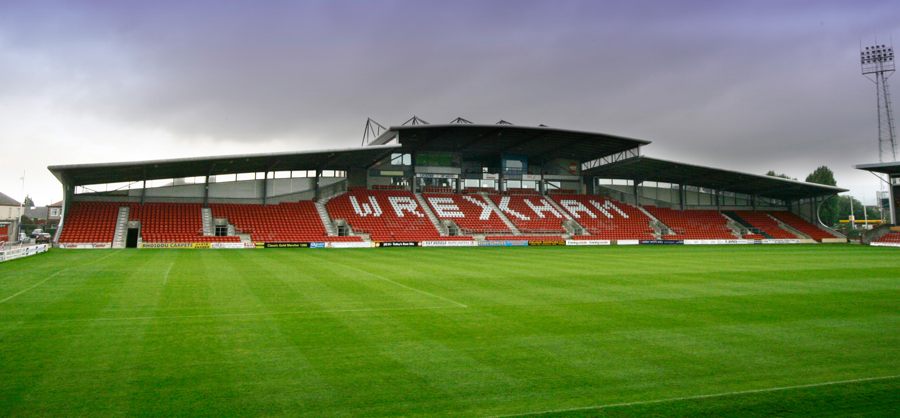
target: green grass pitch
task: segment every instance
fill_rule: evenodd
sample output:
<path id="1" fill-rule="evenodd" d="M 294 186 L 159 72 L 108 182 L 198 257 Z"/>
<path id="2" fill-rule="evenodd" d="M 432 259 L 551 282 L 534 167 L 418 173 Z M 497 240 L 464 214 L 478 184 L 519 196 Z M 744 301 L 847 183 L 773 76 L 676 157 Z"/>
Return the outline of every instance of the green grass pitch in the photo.
<path id="1" fill-rule="evenodd" d="M 487 416 L 529 414 L 576 416 L 898 416 L 900 404 L 900 250 L 843 245 L 789 246 L 393 249 L 359 250 L 171 250 L 55 251 L 42 255 L 0 264 L 0 416 L 229 416 L 242 415 L 372 416 L 389 415 Z"/>

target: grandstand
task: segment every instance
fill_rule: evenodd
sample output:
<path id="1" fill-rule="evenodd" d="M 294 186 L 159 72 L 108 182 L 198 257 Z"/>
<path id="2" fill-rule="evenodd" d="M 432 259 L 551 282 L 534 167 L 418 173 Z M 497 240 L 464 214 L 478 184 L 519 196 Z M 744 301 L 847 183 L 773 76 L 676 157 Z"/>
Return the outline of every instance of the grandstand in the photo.
<path id="1" fill-rule="evenodd" d="M 900 218 L 900 161 L 886 162 L 856 165 L 857 169 L 867 171 L 879 177 L 887 186 L 887 191 L 878 193 L 878 205 L 883 213 L 887 215 L 885 221 L 890 224 L 897 225 Z M 881 245 L 894 246 L 900 246 L 900 242 L 896 241 L 895 228 L 885 224 L 869 236 L 874 238 L 874 242 Z"/>
<path id="2" fill-rule="evenodd" d="M 347 149 L 48 167 L 64 186 L 64 215 L 54 242 L 64 247 L 114 248 L 150 246 L 248 248 L 271 244 L 359 247 L 391 243 L 442 245 L 476 245 L 503 242 L 692 243 L 783 241 L 822 242 L 841 241 L 842 236 L 816 223 L 816 210 L 826 197 L 845 190 L 839 188 L 650 158 L 642 154 L 649 141 L 598 133 L 505 124 L 485 125 L 466 123 L 392 126 L 360 148 Z"/>

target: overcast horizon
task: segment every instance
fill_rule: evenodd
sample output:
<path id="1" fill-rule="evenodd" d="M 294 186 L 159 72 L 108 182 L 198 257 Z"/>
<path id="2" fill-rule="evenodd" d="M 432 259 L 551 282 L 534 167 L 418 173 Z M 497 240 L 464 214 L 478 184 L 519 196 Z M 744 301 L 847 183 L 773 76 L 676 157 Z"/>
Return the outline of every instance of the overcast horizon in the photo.
<path id="1" fill-rule="evenodd" d="M 772 170 L 802 180 L 819 165 L 831 167 L 839 185 L 866 204 L 873 204 L 879 180 L 852 165 L 878 161 L 874 85 L 859 74 L 859 44 L 888 43 L 900 27 L 900 3 L 887 1 L 617 2 L 585 1 L 399 1 L 365 2 L 328 1 L 255 3 L 248 1 L 144 2 L 12 1 L 0 12 L 0 140 L 8 158 L 0 166 L 0 192 L 22 201 L 21 176 L 25 170 L 25 191 L 40 206 L 62 199 L 61 186 L 45 167 L 55 165 L 307 150 L 359 146 L 367 116 L 387 125 L 399 125 L 414 114 L 432 123 L 445 123 L 459 116 L 480 124 L 506 120 L 515 124 L 600 132 L 654 141 L 642 151 L 648 156 L 760 174 Z"/>

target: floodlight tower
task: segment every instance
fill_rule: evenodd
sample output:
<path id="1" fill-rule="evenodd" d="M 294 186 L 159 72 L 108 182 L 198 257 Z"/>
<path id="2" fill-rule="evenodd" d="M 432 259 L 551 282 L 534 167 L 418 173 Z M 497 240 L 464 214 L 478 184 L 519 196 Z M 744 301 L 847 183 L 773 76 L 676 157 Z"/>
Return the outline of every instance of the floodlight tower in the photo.
<path id="1" fill-rule="evenodd" d="M 860 58 L 862 73 L 865 77 L 874 83 L 876 87 L 879 158 L 879 162 L 884 162 L 888 158 L 892 161 L 897 161 L 896 138 L 888 82 L 888 80 L 895 70 L 893 47 L 882 44 L 875 44 L 861 49 Z"/>

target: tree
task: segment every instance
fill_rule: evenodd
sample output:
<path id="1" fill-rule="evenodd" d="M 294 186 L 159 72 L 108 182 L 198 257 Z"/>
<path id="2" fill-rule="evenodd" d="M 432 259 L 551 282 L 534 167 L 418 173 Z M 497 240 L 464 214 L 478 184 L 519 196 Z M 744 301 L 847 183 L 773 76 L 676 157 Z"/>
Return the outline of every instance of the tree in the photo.
<path id="1" fill-rule="evenodd" d="M 773 170 L 769 170 L 766 174 L 768 176 L 776 177 L 781 178 L 792 180 L 798 180 L 795 178 L 793 178 L 783 173 L 777 173 Z"/>
<path id="2" fill-rule="evenodd" d="M 805 181 L 807 182 L 825 185 L 836 186 L 837 184 L 834 178 L 833 172 L 826 166 L 820 166 L 807 176 Z"/>
<path id="3" fill-rule="evenodd" d="M 848 219 L 851 209 L 851 200 L 852 202 L 853 214 L 857 220 L 862 220 L 867 218 L 870 220 L 880 219 L 880 213 L 877 207 L 873 206 L 865 207 L 862 202 L 850 196 L 837 196 L 837 212 L 840 219 Z M 866 210 L 866 214 L 863 211 L 864 206 Z"/>
<path id="4" fill-rule="evenodd" d="M 32 199 L 28 194 L 25 198 L 22 206 L 30 208 L 35 207 L 35 205 Z"/>
<path id="5" fill-rule="evenodd" d="M 821 220 L 825 225 L 834 226 L 838 221 L 840 217 L 838 210 L 838 198 L 830 198 L 822 204 L 819 213 Z M 820 166 L 806 177 L 806 182 L 832 186 L 836 186 L 837 184 L 834 178 L 834 173 L 826 166 Z"/>

